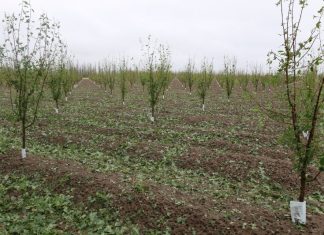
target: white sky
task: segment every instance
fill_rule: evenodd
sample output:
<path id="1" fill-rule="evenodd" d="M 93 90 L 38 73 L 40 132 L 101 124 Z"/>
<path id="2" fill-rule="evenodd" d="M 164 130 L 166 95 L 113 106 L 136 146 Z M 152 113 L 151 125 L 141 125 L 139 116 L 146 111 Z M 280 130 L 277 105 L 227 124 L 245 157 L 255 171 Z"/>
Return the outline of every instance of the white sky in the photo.
<path id="1" fill-rule="evenodd" d="M 236 56 L 239 67 L 245 68 L 248 63 L 252 65 L 261 64 L 266 68 L 266 55 L 272 49 L 277 50 L 281 43 L 280 32 L 280 9 L 274 5 L 277 0 L 251 0 L 247 1 L 237 0 L 31 0 L 32 7 L 39 13 L 44 11 L 52 18 L 62 23 L 62 34 L 68 44 L 70 52 L 81 62 L 88 62 L 95 63 L 109 56 L 116 58 L 124 56 L 139 58 L 141 54 L 141 48 L 140 39 L 146 39 L 149 34 L 160 42 L 169 45 L 174 69 L 180 69 L 184 67 L 189 57 L 194 58 L 198 64 L 205 57 L 209 59 L 213 58 L 216 70 L 222 69 L 224 56 Z M 20 0 L 0 0 L 0 14 L 2 19 L 4 12 L 10 13 L 18 10 Z M 313 4 L 305 14 L 305 20 L 310 21 L 313 10 L 319 8 L 322 0 L 309 0 Z"/>

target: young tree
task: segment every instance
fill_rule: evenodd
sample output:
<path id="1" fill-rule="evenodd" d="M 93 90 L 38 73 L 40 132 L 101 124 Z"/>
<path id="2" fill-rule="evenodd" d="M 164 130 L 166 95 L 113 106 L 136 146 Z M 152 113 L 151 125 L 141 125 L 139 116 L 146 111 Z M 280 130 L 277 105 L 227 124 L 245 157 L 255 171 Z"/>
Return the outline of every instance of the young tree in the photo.
<path id="1" fill-rule="evenodd" d="M 145 71 L 140 71 L 139 74 L 140 82 L 142 86 L 143 92 L 145 91 L 145 86 L 147 82 L 148 78 L 148 73 Z"/>
<path id="2" fill-rule="evenodd" d="M 139 75 L 138 67 L 134 64 L 133 63 L 132 69 L 129 70 L 129 79 L 130 87 L 133 88 L 135 84 L 138 79 L 138 73 Z"/>
<path id="3" fill-rule="evenodd" d="M 224 72 L 225 88 L 228 101 L 232 93 L 234 86 L 235 81 L 236 69 L 237 62 L 235 57 L 232 59 L 224 57 Z"/>
<path id="4" fill-rule="evenodd" d="M 261 69 L 258 68 L 258 66 L 254 66 L 252 73 L 252 75 L 251 79 L 255 92 L 259 91 L 258 90 L 259 85 L 261 76 Z"/>
<path id="5" fill-rule="evenodd" d="M 240 72 L 238 76 L 238 80 L 240 85 L 240 88 L 244 91 L 242 92 L 246 92 L 248 91 L 249 79 L 249 75 L 247 71 L 244 72 L 243 70 L 242 72 Z"/>
<path id="6" fill-rule="evenodd" d="M 148 85 L 149 101 L 151 109 L 151 116 L 150 118 L 153 123 L 155 120 L 155 107 L 158 100 L 159 94 L 161 89 L 160 88 L 159 82 L 156 77 L 154 65 L 154 56 L 155 58 L 154 52 L 152 52 L 151 53 L 150 48 L 148 48 L 148 59 L 147 63 L 148 81 Z"/>
<path id="7" fill-rule="evenodd" d="M 109 66 L 108 81 L 108 86 L 110 91 L 110 95 L 112 96 L 115 85 L 116 77 L 116 65 L 113 63 L 111 63 L 107 66 Z"/>
<path id="8" fill-rule="evenodd" d="M 3 22 L 5 26 L 4 59 L 10 70 L 9 81 L 12 109 L 17 119 L 21 124 L 21 129 L 22 149 L 21 154 L 22 158 L 26 158 L 26 130 L 32 126 L 36 122 L 40 102 L 42 97 L 49 71 L 55 60 L 57 49 L 62 45 L 58 31 L 59 25 L 50 21 L 46 14 L 42 14 L 36 22 L 33 18 L 33 10 L 28 2 L 23 1 L 20 13 L 18 14 L 5 15 Z"/>
<path id="9" fill-rule="evenodd" d="M 55 68 L 54 70 L 50 72 L 49 76 L 50 80 L 49 85 L 52 96 L 53 99 L 55 103 L 55 107 L 54 109 L 56 114 L 60 113 L 59 112 L 59 101 L 62 95 L 62 88 L 63 72 L 61 68 Z"/>
<path id="10" fill-rule="evenodd" d="M 122 100 L 123 105 L 125 105 L 125 98 L 127 90 L 126 84 L 127 80 L 127 74 L 128 70 L 127 65 L 125 57 L 120 64 L 119 73 L 119 78 L 120 88 Z"/>
<path id="11" fill-rule="evenodd" d="M 189 58 L 189 61 L 186 68 L 185 75 L 189 89 L 190 95 L 192 94 L 192 90 L 194 83 L 194 66 L 195 68 L 194 62 L 192 62 Z"/>
<path id="12" fill-rule="evenodd" d="M 62 86 L 63 91 L 65 98 L 66 103 L 68 100 L 68 95 L 72 93 L 71 92 L 74 82 L 76 82 L 78 79 L 78 75 L 77 68 L 74 67 L 71 61 L 69 61 L 67 65 L 68 65 L 67 71 L 67 75 L 63 77 Z"/>
<path id="13" fill-rule="evenodd" d="M 159 50 L 160 60 L 160 67 L 158 68 L 160 72 L 161 78 L 161 83 L 162 95 L 162 99 L 165 99 L 165 93 L 169 86 L 172 79 L 171 69 L 171 65 L 169 61 L 169 53 L 168 48 L 163 47 L 165 46 L 160 46 L 160 52 Z"/>
<path id="14" fill-rule="evenodd" d="M 315 25 L 306 39 L 300 39 L 301 24 L 304 11 L 309 1 L 280 0 L 276 3 L 280 8 L 281 12 L 282 28 L 282 38 L 283 40 L 282 49 L 277 52 L 269 52 L 269 62 L 278 61 L 279 65 L 278 73 L 283 74 L 283 78 L 285 86 L 285 95 L 289 110 L 288 116 L 290 123 L 287 135 L 291 147 L 295 153 L 295 160 L 294 158 L 295 167 L 300 177 L 300 185 L 298 201 L 304 202 L 305 198 L 307 183 L 316 179 L 322 170 L 324 165 L 323 152 L 320 151 L 318 143 L 320 133 L 317 129 L 319 118 L 323 118 L 323 113 L 320 112 L 323 107 L 324 99 L 323 95 L 324 75 L 318 76 L 315 69 L 323 62 L 323 54 L 320 38 L 320 29 L 323 12 L 323 7 L 318 11 L 318 15 L 312 18 L 316 20 Z M 310 176 L 309 167 L 312 162 L 317 162 L 321 164 L 319 171 L 316 175 Z M 306 215 L 297 222 L 306 223 Z M 315 55 L 314 51 L 315 46 L 319 46 Z"/>
<path id="15" fill-rule="evenodd" d="M 207 94 L 208 89 L 209 89 L 213 79 L 213 67 L 212 63 L 208 64 L 206 60 L 204 60 L 201 67 L 201 71 L 198 78 L 197 84 L 197 88 L 198 94 L 202 102 L 202 110 L 205 111 L 205 101 Z"/>
<path id="16" fill-rule="evenodd" d="M 50 81 L 49 85 L 52 95 L 52 97 L 55 103 L 55 111 L 58 115 L 59 111 L 59 100 L 61 99 L 63 92 L 63 82 L 66 77 L 67 77 L 66 66 L 67 49 L 66 46 L 62 45 L 60 49 L 60 54 L 58 55 L 58 59 L 57 63 L 53 66 L 53 68 L 50 72 Z"/>
<path id="17" fill-rule="evenodd" d="M 153 123 L 156 119 L 155 113 L 156 109 L 157 102 L 158 103 L 161 92 L 163 92 L 163 88 L 167 82 L 168 77 L 170 72 L 170 54 L 168 48 L 160 44 L 160 45 L 157 51 L 151 44 L 151 40 L 149 36 L 148 41 L 145 47 L 146 47 L 145 55 L 147 60 L 146 65 L 146 69 L 148 76 L 147 84 L 148 88 L 149 100 L 151 111 L 151 116 L 150 118 Z"/>
<path id="18" fill-rule="evenodd" d="M 103 64 L 99 64 L 98 67 L 97 73 L 94 75 L 94 79 L 93 80 L 98 82 L 103 85 L 105 92 L 107 92 L 108 79 L 109 69 L 110 69 L 108 65 L 107 67 L 107 62 L 106 60 Z"/>
<path id="19" fill-rule="evenodd" d="M 184 72 L 180 72 L 178 73 L 176 78 L 180 81 L 181 85 L 185 90 L 187 89 L 188 81 L 186 75 L 186 73 Z"/>

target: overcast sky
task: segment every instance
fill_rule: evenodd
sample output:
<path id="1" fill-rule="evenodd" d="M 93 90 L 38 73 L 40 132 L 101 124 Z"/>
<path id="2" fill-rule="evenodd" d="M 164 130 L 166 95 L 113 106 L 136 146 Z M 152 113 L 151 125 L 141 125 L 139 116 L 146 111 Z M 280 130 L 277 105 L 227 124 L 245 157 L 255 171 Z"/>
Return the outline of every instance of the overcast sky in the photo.
<path id="1" fill-rule="evenodd" d="M 245 68 L 248 62 L 251 65 L 260 64 L 265 67 L 267 53 L 272 49 L 277 50 L 281 43 L 280 32 L 280 9 L 274 5 L 277 0 L 251 0 L 247 1 L 237 0 L 31 0 L 32 7 L 39 13 L 46 12 L 52 18 L 61 22 L 63 36 L 67 42 L 71 53 L 81 62 L 96 62 L 108 57 L 119 57 L 126 56 L 138 58 L 141 56 L 141 46 L 140 39 L 145 39 L 149 35 L 163 43 L 168 45 L 171 51 L 173 67 L 177 69 L 184 67 L 189 57 L 194 58 L 199 64 L 203 57 L 213 58 L 216 70 L 222 69 L 224 56 L 237 56 L 239 67 Z M 5 12 L 10 13 L 18 10 L 20 0 L 1 0 L 1 6 L 0 13 L 2 18 Z M 313 4 L 306 13 L 305 17 L 308 22 L 311 18 L 311 11 L 320 6 L 322 0 L 310 0 Z"/>

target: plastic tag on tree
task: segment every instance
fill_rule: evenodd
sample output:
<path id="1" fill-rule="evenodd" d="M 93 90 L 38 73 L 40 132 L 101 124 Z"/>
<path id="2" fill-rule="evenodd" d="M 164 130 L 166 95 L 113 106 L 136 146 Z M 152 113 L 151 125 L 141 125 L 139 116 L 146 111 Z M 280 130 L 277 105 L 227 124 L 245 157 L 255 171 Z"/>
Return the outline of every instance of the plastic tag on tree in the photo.
<path id="1" fill-rule="evenodd" d="M 302 202 L 294 201 L 290 201 L 290 208 L 292 221 L 293 223 L 306 224 L 306 201 Z"/>
<path id="2" fill-rule="evenodd" d="M 309 131 L 303 131 L 302 134 L 303 132 L 303 136 L 307 141 L 309 138 Z"/>

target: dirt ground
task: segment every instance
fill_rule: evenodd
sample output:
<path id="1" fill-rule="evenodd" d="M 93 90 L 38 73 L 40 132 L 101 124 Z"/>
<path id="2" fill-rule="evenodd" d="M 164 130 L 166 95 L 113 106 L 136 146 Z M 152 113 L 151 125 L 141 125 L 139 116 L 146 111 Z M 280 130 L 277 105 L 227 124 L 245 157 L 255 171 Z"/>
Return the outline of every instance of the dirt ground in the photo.
<path id="1" fill-rule="evenodd" d="M 23 160 L 19 159 L 19 133 L 10 131 L 15 124 L 8 121 L 8 117 L 0 114 L 0 122 L 13 145 L 0 154 L 0 175 L 22 175 L 31 178 L 38 174 L 45 179 L 47 187 L 59 194 L 72 193 L 74 203 L 97 209 L 102 208 L 100 204 L 88 204 L 88 197 L 102 191 L 111 195 L 112 205 L 122 220 L 126 219 L 139 226 L 141 233 L 147 234 L 151 231 L 163 231 L 167 228 L 174 234 L 324 234 L 324 174 L 308 186 L 307 191 L 309 203 L 306 226 L 298 226 L 291 223 L 288 204 L 298 193 L 299 180 L 292 163 L 293 154 L 290 149 L 279 141 L 285 126 L 277 123 L 256 111 L 253 102 L 243 99 L 238 88 L 230 102 L 224 97 L 220 88 L 214 83 L 209 95 L 205 113 L 200 110 L 199 100 L 194 93 L 190 96 L 179 80 L 174 79 L 171 84 L 165 100 L 160 100 L 157 123 L 153 124 L 148 121 L 147 115 L 148 105 L 139 85 L 129 90 L 126 106 L 121 105 L 118 89 L 112 98 L 89 80 L 83 80 L 73 92 L 67 103 L 63 105 L 57 118 L 53 112 L 51 101 L 47 100 L 36 126 L 28 132 L 29 143 L 32 147 L 28 158 Z M 316 167 L 311 166 L 310 175 L 316 175 Z M 311 195 L 320 195 L 315 199 Z M 271 94 L 264 99 L 271 99 Z"/>

